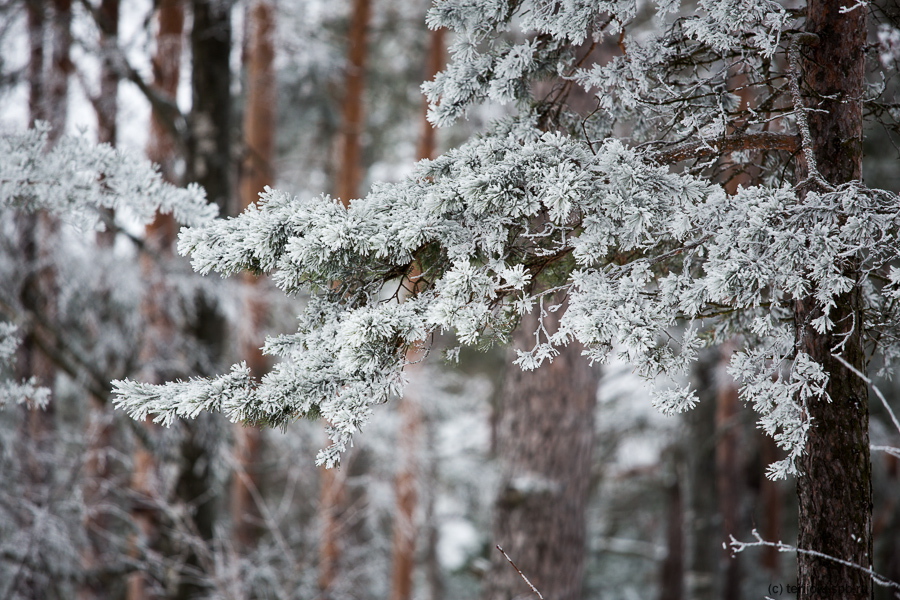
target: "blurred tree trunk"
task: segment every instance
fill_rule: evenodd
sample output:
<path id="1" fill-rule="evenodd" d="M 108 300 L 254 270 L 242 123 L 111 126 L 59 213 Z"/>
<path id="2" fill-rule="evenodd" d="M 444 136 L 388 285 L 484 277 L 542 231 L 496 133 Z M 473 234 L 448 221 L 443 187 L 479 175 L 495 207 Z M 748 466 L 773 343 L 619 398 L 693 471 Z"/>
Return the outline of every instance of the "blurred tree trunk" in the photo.
<path id="1" fill-rule="evenodd" d="M 359 195 L 363 169 L 362 160 L 361 135 L 365 124 L 364 106 L 366 62 L 367 58 L 367 32 L 370 16 L 370 0 L 351 0 L 352 5 L 348 36 L 348 48 L 342 109 L 342 122 L 338 146 L 338 168 L 336 173 L 335 194 L 346 204 Z"/>
<path id="2" fill-rule="evenodd" d="M 47 213 L 17 215 L 17 243 L 21 253 L 23 275 L 18 292 L 22 310 L 28 317 L 28 327 L 23 329 L 21 343 L 17 351 L 16 376 L 20 379 L 35 378 L 39 384 L 54 390 L 57 368 L 47 351 L 52 351 L 52 334 L 47 331 L 57 320 L 58 287 L 56 273 L 47 251 L 57 234 L 57 221 Z M 45 120 L 53 127 L 48 137 L 51 145 L 65 132 L 68 109 L 68 76 L 70 71 L 71 21 L 70 5 L 64 0 L 49 1 L 31 0 L 26 5 L 27 15 L 29 60 L 29 117 L 31 121 Z M 22 513 L 23 527 L 34 528 L 41 512 L 48 507 L 55 485 L 56 470 L 55 462 L 58 433 L 56 429 L 56 398 L 52 397 L 45 409 L 29 409 L 23 406 L 18 440 L 25 469 L 25 505 L 30 508 Z M 53 595 L 55 583 L 32 565 L 23 565 L 9 592 L 28 598 L 39 598 Z M 37 555 L 35 564 L 40 564 L 48 558 Z M 49 61 L 45 51 L 49 47 Z"/>
<path id="3" fill-rule="evenodd" d="M 342 124 L 338 144 L 337 166 L 334 185 L 336 195 L 346 207 L 358 195 L 362 177 L 360 136 L 364 123 L 363 105 L 365 90 L 365 76 L 367 53 L 367 33 L 370 15 L 370 0 L 352 0 L 348 39 L 348 52 L 342 108 Z M 321 598 L 327 600 L 332 597 L 333 589 L 341 569 L 342 539 L 346 531 L 344 520 L 348 499 L 346 487 L 347 465 L 331 469 L 321 468 L 320 504 L 319 508 L 322 531 L 319 550 L 319 567 L 318 584 Z"/>
<path id="4" fill-rule="evenodd" d="M 722 527 L 723 543 L 731 537 L 740 538 L 744 531 L 741 515 L 742 497 L 744 493 L 743 479 L 745 459 L 742 449 L 747 444 L 743 436 L 737 385 L 727 373 L 726 368 L 734 348 L 733 344 L 727 343 L 720 347 L 720 361 L 716 371 L 717 402 L 716 407 L 716 425 L 718 442 L 716 446 L 716 480 Z M 740 600 L 742 582 L 741 562 L 738 556 L 733 556 L 730 549 L 724 546 L 720 549 L 724 576 L 722 594 L 723 600 Z"/>
<path id="5" fill-rule="evenodd" d="M 190 35 L 192 62 L 191 80 L 192 88 L 192 102 L 187 143 L 186 181 L 199 183 L 206 190 L 208 199 L 218 205 L 222 216 L 233 214 L 235 209 L 231 201 L 234 187 L 231 145 L 231 115 L 232 111 L 230 55 L 232 49 L 231 0 L 191 0 L 193 23 Z"/>
<path id="6" fill-rule="evenodd" d="M 700 401 L 694 409 L 685 413 L 685 455 L 686 473 L 684 490 L 685 508 L 686 559 L 685 564 L 685 597 L 693 600 L 713 600 L 719 597 L 720 581 L 719 567 L 720 553 L 718 540 L 723 539 L 719 514 L 717 479 L 710 475 L 716 472 L 716 427 L 717 367 L 720 361 L 718 349 L 711 349 L 701 354 L 693 370 L 692 378 Z"/>
<path id="7" fill-rule="evenodd" d="M 101 61 L 99 98 L 97 98 L 98 142 L 115 145 L 117 140 L 118 90 L 119 78 L 113 62 L 118 43 L 119 15 L 119 0 L 101 0 L 98 12 L 100 33 Z"/>
<path id="8" fill-rule="evenodd" d="M 875 571 L 893 581 L 900 582 L 900 459 L 884 452 L 881 459 L 884 477 L 880 489 L 881 493 L 876 504 L 879 508 L 873 518 L 873 533 L 875 540 Z M 875 600 L 896 600 L 896 590 L 879 586 L 875 588 Z"/>
<path id="9" fill-rule="evenodd" d="M 221 216 L 233 215 L 232 192 L 234 185 L 231 146 L 231 113 L 232 109 L 230 56 L 232 41 L 231 0 L 192 0 L 192 27 L 190 32 L 192 105 L 188 120 L 185 165 L 185 181 L 199 183 L 207 192 L 208 200 L 219 206 Z M 220 485 L 216 480 L 213 468 L 216 463 L 215 454 L 225 435 L 220 416 L 207 414 L 196 419 L 181 421 L 180 465 L 175 483 L 175 494 L 178 501 L 187 511 L 188 546 L 181 545 L 186 557 L 173 599 L 186 600 L 208 593 L 206 579 L 213 567 L 205 552 L 214 536 L 214 527 L 220 516 Z M 227 324 L 215 298 L 199 292 L 194 299 L 194 315 L 186 333 L 196 344 L 196 350 L 182 367 L 193 374 L 212 375 L 220 371 L 226 355 L 228 333 Z"/>
<path id="10" fill-rule="evenodd" d="M 85 490 L 85 503 L 88 511 L 85 527 L 87 545 L 83 557 L 84 569 L 89 572 L 112 560 L 108 553 L 120 551 L 109 543 L 115 521 L 110 516 L 109 506 L 120 505 L 120 499 L 115 497 L 117 487 L 114 455 L 117 442 L 114 414 L 106 398 L 90 395 L 91 407 L 86 435 Z M 106 143 L 115 146 L 117 141 L 118 90 L 119 78 L 112 61 L 118 43 L 117 39 L 119 24 L 119 0 L 102 0 L 97 13 L 100 36 L 101 58 L 99 96 L 93 100 L 98 124 L 98 143 Z M 80 591 L 80 599 L 112 599 L 124 596 L 126 588 L 111 576 L 86 582 Z M 96 234 L 98 246 L 111 248 L 115 242 L 115 232 L 111 227 Z M 109 223 L 114 221 L 114 210 L 102 209 Z"/>
<path id="11" fill-rule="evenodd" d="M 29 125 L 33 125 L 35 120 L 47 120 L 45 90 L 46 85 L 44 67 L 45 57 L 44 53 L 45 31 L 45 25 L 47 17 L 47 2 L 43 0 L 29 0 L 25 3 L 28 33 L 29 55 L 28 72 L 29 94 Z"/>
<path id="12" fill-rule="evenodd" d="M 266 185 L 274 185 L 274 157 L 277 90 L 274 69 L 274 56 L 275 18 L 274 7 L 269 0 L 255 0 L 249 7 L 247 20 L 249 32 L 245 56 L 247 87 L 247 99 L 244 114 L 244 144 L 240 188 L 241 202 L 243 209 L 255 202 Z M 259 428 L 236 425 L 235 430 L 238 472 L 233 479 L 231 497 L 235 541 L 239 547 L 252 548 L 259 537 L 261 515 L 254 496 L 260 488 L 259 468 L 263 447 L 263 435 Z M 268 363 L 261 350 L 263 328 L 267 311 L 256 277 L 247 273 L 247 304 L 243 330 L 239 332 L 243 354 L 254 376 L 261 377 L 268 369 Z"/>
<path id="13" fill-rule="evenodd" d="M 410 383 L 398 405 L 401 421 L 398 443 L 401 464 L 395 479 L 396 508 L 392 536 L 392 551 L 391 600 L 411 600 L 413 591 L 413 578 L 416 562 L 416 541 L 418 537 L 418 527 L 416 516 L 418 501 L 418 476 L 423 420 L 421 404 L 421 381 L 423 374 L 419 366 L 414 364 L 407 368 Z M 444 30 L 438 29 L 429 34 L 429 47 L 425 69 L 425 80 L 431 80 L 444 64 Z M 417 153 L 418 160 L 434 158 L 436 149 L 435 130 L 426 118 L 428 103 L 423 101 L 421 130 Z M 413 351 L 408 359 L 415 362 L 418 358 Z"/>
<path id="14" fill-rule="evenodd" d="M 142 380 L 161 383 L 172 368 L 171 350 L 176 333 L 175 325 L 164 307 L 168 296 L 163 281 L 162 266 L 145 255 L 141 266 L 148 284 L 142 308 L 146 324 L 141 357 L 143 367 Z M 135 448 L 131 486 L 135 497 L 131 515 L 141 536 L 135 542 L 134 557 L 139 559 L 143 548 L 152 548 L 158 546 L 160 534 L 160 496 L 157 462 L 151 447 L 140 444 Z M 181 0 L 160 0 L 157 11 L 158 23 L 155 54 L 152 59 L 153 88 L 174 103 L 179 83 L 184 27 L 184 8 Z M 173 129 L 166 120 L 171 117 L 154 106 L 151 111 L 150 128 L 147 150 L 148 159 L 158 164 L 163 178 L 171 183 L 177 180 L 176 170 L 179 154 L 176 144 L 170 133 Z M 155 221 L 146 227 L 146 242 L 150 251 L 164 260 L 171 257 L 178 226 L 171 215 L 157 213 Z M 149 600 L 154 597 L 149 573 L 137 571 L 128 576 L 128 600 Z M 155 426 L 148 418 L 143 425 L 147 431 L 146 440 L 152 442 Z"/>
<path id="15" fill-rule="evenodd" d="M 666 555 L 661 565 L 660 574 L 660 600 L 682 600 L 684 596 L 684 511 L 682 487 L 678 470 L 682 461 L 678 447 L 672 447 L 666 453 L 669 457 L 668 476 L 669 480 L 666 486 L 666 503 L 667 507 L 666 522 Z"/>
<path id="16" fill-rule="evenodd" d="M 527 372 L 512 364 L 508 368 L 500 403 L 497 430 L 497 449 L 503 470 L 499 495 L 496 501 L 492 543 L 501 545 L 519 568 L 547 599 L 576 600 L 581 598 L 585 557 L 585 510 L 588 498 L 594 436 L 594 419 L 598 374 L 581 354 L 581 347 L 574 342 L 561 350 L 552 363 Z M 527 585 L 499 552 L 494 551 L 483 591 L 484 600 L 510 600 L 530 595 Z M 531 315 L 526 315 L 513 335 L 513 347 L 520 349 L 532 349 L 537 325 L 536 309 Z M 544 318 L 551 332 L 561 310 Z"/>
<path id="17" fill-rule="evenodd" d="M 763 471 L 760 475 L 760 487 L 758 503 L 761 507 L 762 517 L 761 533 L 766 540 L 782 540 L 782 517 L 784 501 L 784 496 L 781 482 L 768 479 Z M 776 548 L 764 547 L 760 554 L 760 564 L 768 573 L 772 580 L 777 580 L 781 575 L 781 554 Z M 761 432 L 757 436 L 760 449 L 760 456 L 763 470 L 781 458 L 775 440 Z"/>
<path id="18" fill-rule="evenodd" d="M 418 535 L 418 525 L 416 515 L 418 500 L 418 456 L 421 452 L 421 435 L 422 423 L 421 400 L 421 381 L 423 374 L 417 365 L 411 365 L 409 374 L 410 382 L 399 402 L 398 410 L 401 422 L 398 433 L 397 450 L 399 455 L 400 467 L 396 475 L 394 486 L 396 502 L 392 531 L 392 553 L 391 600 L 411 600 L 413 591 L 413 578 L 416 562 L 416 542 Z"/>

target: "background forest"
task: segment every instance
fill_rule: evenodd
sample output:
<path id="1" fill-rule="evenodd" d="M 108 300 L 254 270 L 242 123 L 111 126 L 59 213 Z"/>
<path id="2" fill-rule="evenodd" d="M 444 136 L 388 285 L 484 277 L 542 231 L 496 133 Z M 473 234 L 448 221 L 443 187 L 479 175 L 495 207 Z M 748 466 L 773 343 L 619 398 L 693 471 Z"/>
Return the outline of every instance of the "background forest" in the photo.
<path id="1" fill-rule="evenodd" d="M 796 580 L 794 555 L 768 547 L 732 555 L 728 537 L 751 541 L 754 528 L 767 540 L 797 540 L 794 481 L 771 481 L 764 472 L 784 455 L 743 406 L 724 365 L 733 348 L 706 349 L 691 371 L 701 402 L 682 416 L 657 413 L 628 363 L 593 366 L 568 349 L 544 372 L 522 373 L 505 346 L 463 351 L 456 361 L 442 360 L 441 351 L 455 344 L 438 337 L 428 356 L 411 367 L 406 394 L 376 413 L 338 469 L 316 468 L 314 454 L 327 443 L 321 422 L 307 419 L 274 431 L 238 426 L 207 412 L 167 427 L 134 420 L 111 408 L 111 381 L 127 378 L 156 383 L 220 373 L 242 359 L 259 376 L 272 366 L 259 349 L 266 335 L 292 332 L 306 297 L 285 297 L 266 277 L 201 277 L 175 251 L 177 231 L 192 215 L 141 215 L 105 208 L 98 228 L 44 211 L 30 212 L 0 202 L 0 359 L 4 377 L 0 405 L 18 396 L 11 386 L 24 382 L 31 401 L 0 409 L 0 599 L 149 599 L 205 598 L 502 600 L 537 596 L 497 549 L 499 543 L 547 598 L 693 600 L 786 597 Z M 162 179 L 181 188 L 198 183 L 222 216 L 237 215 L 268 185 L 295 194 L 359 198 L 377 181 L 399 181 L 421 160 L 456 146 L 509 108 L 488 103 L 451 128 L 431 129 L 419 85 L 442 69 L 451 33 L 425 27 L 425 0 L 1 0 L 0 5 L 0 131 L 20 133 L 37 121 L 62 158 L 90 156 L 97 141 L 158 163 Z M 873 453 L 875 572 L 900 582 L 900 459 L 893 453 Z M 865 163 L 867 185 L 900 191 L 900 165 L 888 131 L 872 131 Z M 516 470 L 517 461 L 536 454 L 571 481 L 564 506 L 531 489 Z M 872 397 L 871 445 L 900 447 L 900 439 L 880 401 Z M 900 49 L 900 12 L 889 0 L 871 8 L 887 24 L 885 45 Z M 900 406 L 897 381 L 877 381 L 892 407 Z M 590 114 L 593 100 L 575 95 L 570 102 Z M 541 571 L 541 556 L 572 568 Z"/>

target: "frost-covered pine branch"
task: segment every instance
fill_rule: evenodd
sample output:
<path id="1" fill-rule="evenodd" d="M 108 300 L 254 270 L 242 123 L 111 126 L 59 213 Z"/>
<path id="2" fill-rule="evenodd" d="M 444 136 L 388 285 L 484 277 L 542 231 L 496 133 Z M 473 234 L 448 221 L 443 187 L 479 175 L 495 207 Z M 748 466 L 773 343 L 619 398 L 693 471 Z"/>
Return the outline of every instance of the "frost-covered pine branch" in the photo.
<path id="1" fill-rule="evenodd" d="M 141 223 L 150 223 L 157 212 L 172 213 L 176 220 L 187 225 L 202 225 L 216 216 L 218 207 L 206 202 L 204 190 L 196 185 L 179 188 L 164 181 L 156 167 L 146 160 L 118 150 L 107 144 L 94 144 L 83 136 L 61 136 L 52 146 L 48 143 L 49 125 L 38 121 L 33 128 L 21 133 L 2 132 L 0 138 L 0 205 L 26 211 L 46 210 L 83 229 L 105 229 L 99 208 L 114 209 Z"/>
<path id="2" fill-rule="evenodd" d="M 25 404 L 31 408 L 41 408 L 47 404 L 50 392 L 47 388 L 40 386 L 34 378 L 19 382 L 12 379 L 0 379 L 0 409 L 12 404 Z M 14 325 L 7 323 L 0 323 L 0 372 L 13 369 L 16 350 L 20 342 L 17 336 L 17 329 Z"/>
<path id="3" fill-rule="evenodd" d="M 760 425 L 788 455 L 769 469 L 773 478 L 795 473 L 810 429 L 809 403 L 827 401 L 828 373 L 798 345 L 793 303 L 810 296 L 820 313 L 807 325 L 822 335 L 838 330 L 830 315 L 841 296 L 858 286 L 866 302 L 859 330 L 880 341 L 889 364 L 900 352 L 892 349 L 900 339 L 900 272 L 891 266 L 900 252 L 898 195 L 851 182 L 804 192 L 783 179 L 806 135 L 790 72 L 779 70 L 801 16 L 770 0 L 702 0 L 688 16 L 675 17 L 679 2 L 656 2 L 654 30 L 638 19 L 636 2 L 558 3 L 445 0 L 433 6 L 427 22 L 457 32 L 450 65 L 423 89 L 432 101 L 430 120 L 439 125 L 450 123 L 484 100 L 518 105 L 519 116 L 495 123 L 488 132 L 432 161 L 422 161 L 405 181 L 379 185 L 347 207 L 328 197 L 300 199 L 271 189 L 240 216 L 181 231 L 179 249 L 200 273 L 267 272 L 286 294 L 313 293 L 296 333 L 270 339 L 265 350 L 283 359 L 272 373 L 257 382 L 230 374 L 220 378 L 153 386 L 117 381 L 117 404 L 138 417 L 153 412 L 161 421 L 202 408 L 222 411 L 235 421 L 278 426 L 300 417 L 323 417 L 331 423 L 334 445 L 319 455 L 319 462 L 333 464 L 376 406 L 401 390 L 406 347 L 439 332 L 452 332 L 463 345 L 504 340 L 523 314 L 559 309 L 542 303 L 561 292 L 568 305 L 556 331 L 539 324 L 533 349 L 520 352 L 516 363 L 524 369 L 538 368 L 575 339 L 591 360 L 626 359 L 647 381 L 684 375 L 700 347 L 741 335 L 744 343 L 730 365 L 744 399 L 760 413 Z M 682 412 L 697 402 L 691 390 L 677 383 L 656 394 L 654 404 L 667 415 Z M 762 170 L 757 183 L 729 193 L 718 180 L 723 164 Z M 587 116 L 567 111 L 564 93 L 577 84 L 596 95 L 597 109 Z M 540 79 L 554 79 L 558 85 L 541 99 L 531 96 Z M 590 52 L 605 41 L 619 50 L 599 61 Z M 740 94 L 755 94 L 755 107 L 745 106 Z M 672 169 L 666 161 L 688 161 L 684 170 Z"/>

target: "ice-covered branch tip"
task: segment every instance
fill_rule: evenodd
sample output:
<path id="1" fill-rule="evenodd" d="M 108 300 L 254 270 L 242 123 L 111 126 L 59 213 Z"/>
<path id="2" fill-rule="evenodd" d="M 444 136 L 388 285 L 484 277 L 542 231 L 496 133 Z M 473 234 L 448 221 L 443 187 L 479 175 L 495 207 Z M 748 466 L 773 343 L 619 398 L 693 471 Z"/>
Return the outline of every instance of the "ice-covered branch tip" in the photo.
<path id="1" fill-rule="evenodd" d="M 884 576 L 877 573 L 871 568 L 817 551 L 799 548 L 780 541 L 776 542 L 766 541 L 759 533 L 755 528 L 751 533 L 756 541 L 752 542 L 742 542 L 731 536 L 729 544 L 734 555 L 754 547 L 769 547 L 774 548 L 779 552 L 803 554 L 839 564 L 867 574 L 874 583 L 879 586 L 900 590 L 900 583 L 891 580 Z"/>
<path id="2" fill-rule="evenodd" d="M 210 222 L 218 213 L 217 205 L 206 202 L 204 189 L 194 184 L 181 189 L 164 181 L 156 167 L 148 161 L 118 150 L 107 144 L 94 144 L 82 136 L 62 136 L 51 146 L 48 141 L 49 126 L 39 121 L 34 128 L 22 133 L 0 133 L 0 205 L 27 211 L 46 210 L 84 229 L 104 229 L 99 208 L 115 209 L 144 224 L 152 221 L 157 212 L 170 213 L 182 224 L 198 226 Z"/>

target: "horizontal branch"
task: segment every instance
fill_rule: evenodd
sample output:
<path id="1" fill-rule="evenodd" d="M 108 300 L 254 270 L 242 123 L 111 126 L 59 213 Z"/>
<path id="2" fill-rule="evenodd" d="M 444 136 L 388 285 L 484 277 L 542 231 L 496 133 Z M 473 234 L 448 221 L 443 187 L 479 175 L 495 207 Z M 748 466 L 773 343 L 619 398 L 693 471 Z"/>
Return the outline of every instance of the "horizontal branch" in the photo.
<path id="1" fill-rule="evenodd" d="M 655 153 L 654 157 L 660 164 L 672 164 L 691 159 L 702 158 L 726 154 L 737 151 L 762 150 L 779 150 L 791 152 L 796 152 L 801 148 L 800 139 L 797 135 L 771 132 L 757 132 L 759 133 L 739 134 L 725 137 L 715 140 L 703 140 L 685 143 L 666 150 Z"/>

